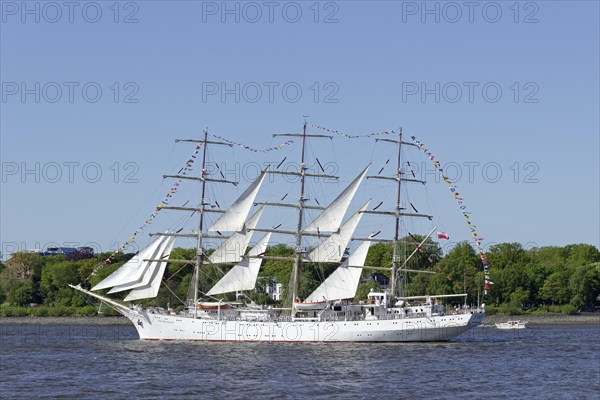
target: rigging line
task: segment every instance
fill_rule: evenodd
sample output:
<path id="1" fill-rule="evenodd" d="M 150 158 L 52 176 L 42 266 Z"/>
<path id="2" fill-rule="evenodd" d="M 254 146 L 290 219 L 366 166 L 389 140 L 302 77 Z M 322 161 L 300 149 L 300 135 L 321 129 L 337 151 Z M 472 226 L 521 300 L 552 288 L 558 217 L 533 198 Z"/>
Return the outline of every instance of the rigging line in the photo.
<path id="1" fill-rule="evenodd" d="M 190 214 L 184 214 L 178 213 L 168 214 L 171 215 L 178 215 L 180 216 L 174 218 L 175 222 L 172 222 L 169 226 L 169 230 L 175 230 L 179 231 L 175 233 L 179 233 L 190 221 L 192 219 L 196 212 L 195 211 Z M 180 207 L 185 207 L 189 201 L 187 201 Z"/>
<path id="2" fill-rule="evenodd" d="M 83 297 L 86 303 L 87 303 L 95 308 L 96 304 L 93 302 L 94 298 L 90 296 L 85 296 L 81 293 L 83 292 L 77 292 L 78 295 Z M 100 300 L 97 300 L 101 303 L 100 304 L 104 303 Z"/>
<path id="3" fill-rule="evenodd" d="M 337 156 L 336 147 L 333 140 L 330 140 L 331 151 L 330 154 L 332 154 L 334 162 L 339 168 L 339 164 L 338 162 L 339 158 Z M 335 181 L 338 185 L 338 193 L 339 191 L 339 182 L 340 180 L 339 179 Z M 324 196 L 323 199 L 326 199 Z M 337 173 L 337 172 L 338 171 L 334 172 Z"/>
<path id="4" fill-rule="evenodd" d="M 219 268 L 218 263 L 213 263 L 210 259 L 209 255 L 203 250 L 203 251 L 205 254 L 206 261 L 215 268 L 223 276 L 226 274 Z"/>
<path id="5" fill-rule="evenodd" d="M 273 267 L 277 267 L 282 266 L 280 265 L 287 262 L 285 261 L 275 261 L 269 266 Z M 203 295 L 218 301 L 220 300 L 213 296 L 205 294 L 207 293 L 200 291 L 199 292 L 203 294 Z M 209 280 L 213 280 L 213 277 L 209 276 L 208 274 L 204 273 L 207 278 L 209 278 Z M 212 285 L 217 284 L 213 282 Z M 221 271 L 220 271 L 221 273 L 223 272 Z"/>
<path id="6" fill-rule="evenodd" d="M 434 197 L 429 188 L 427 184 L 422 185 L 418 185 L 424 193 L 424 196 L 427 202 L 427 206 L 430 211 L 431 209 L 435 220 L 436 225 L 441 228 L 442 231 L 446 231 L 445 226 L 442 215 L 440 214 L 435 202 L 433 201 Z M 426 164 L 428 160 L 425 160 L 424 153 L 418 150 L 418 160 L 411 163 L 415 164 L 419 163 L 422 165 Z M 434 226 L 434 221 L 430 220 L 429 226 Z M 415 179 L 424 179 L 425 177 L 421 176 Z M 411 171 L 414 178 L 414 173 L 411 168 Z M 437 175 L 436 175 L 434 179 L 437 179 Z"/>
<path id="7" fill-rule="evenodd" d="M 337 156 L 335 151 L 335 147 L 333 142 L 331 139 L 330 144 L 332 151 L 329 153 L 333 155 L 333 161 L 339 168 L 339 164 Z M 316 156 L 316 154 L 313 150 L 312 145 L 309 141 L 309 146 L 312 153 L 318 165 L 321 169 L 323 173 L 327 173 L 324 167 Z M 326 178 L 323 178 L 323 181 L 319 180 L 321 191 L 322 199 L 326 199 L 325 192 L 323 188 L 322 182 L 324 182 Z M 340 186 L 340 179 L 335 180 L 336 186 L 336 194 L 340 193 L 339 192 Z M 334 171 L 333 174 L 337 174 L 337 171 Z M 330 160 L 328 156 L 329 162 L 331 162 L 331 158 Z M 318 175 L 318 169 L 316 172 Z M 314 178 L 317 179 L 319 178 Z"/>
<path id="8" fill-rule="evenodd" d="M 313 264 L 315 264 L 315 270 L 321 283 L 325 280 L 324 279 L 325 273 L 322 265 L 326 263 L 318 262 Z"/>
<path id="9" fill-rule="evenodd" d="M 152 201 L 158 191 L 162 192 L 166 181 L 162 180 L 158 185 L 156 185 L 154 189 L 146 199 L 139 205 L 134 213 L 127 213 L 131 216 L 128 221 L 124 224 L 122 226 L 114 237 L 111 241 L 111 243 L 116 243 L 120 246 L 121 242 L 116 238 L 120 237 L 124 230 L 131 224 L 134 219 L 138 219 L 140 212 L 147 209 L 147 205 Z"/>
<path id="10" fill-rule="evenodd" d="M 182 266 L 174 273 L 168 278 L 167 279 L 166 281 L 169 281 L 174 277 L 182 270 L 186 267 L 193 264 L 189 263 L 191 264 L 185 264 Z"/>
<path id="11" fill-rule="evenodd" d="M 150 223 L 158 216 L 158 212 L 162 209 L 160 207 L 168 200 L 172 200 L 174 196 L 178 189 L 176 188 L 179 186 L 177 181 L 166 196 L 162 203 L 157 206 L 153 214 L 146 221 L 141 227 L 136 230 L 134 234 L 129 238 L 125 244 L 121 245 L 120 249 L 125 249 L 130 243 L 134 242 L 135 237 Z M 193 161 L 194 157 L 198 151 L 199 146 L 196 146 L 196 150 L 188 160 L 188 161 L 182 169 L 183 170 L 190 170 L 193 165 Z M 130 221 L 138 216 L 140 207 L 136 213 L 130 218 Z M 164 179 L 158 187 L 163 188 L 165 184 Z M 112 258 L 112 254 L 103 264 L 103 265 L 107 263 Z M 148 203 L 149 199 L 144 202 L 144 207 Z M 152 198 L 156 191 L 155 189 L 151 196 Z M 92 276 L 97 272 L 98 271 L 93 271 Z"/>
<path id="12" fill-rule="evenodd" d="M 223 298 L 217 298 L 211 295 L 208 295 L 207 293 L 200 290 L 198 292 L 204 296 L 205 296 L 214 300 L 218 302 L 224 302 Z M 224 292 L 223 294 L 225 294 Z"/>
<path id="13" fill-rule="evenodd" d="M 221 189 L 222 189 L 220 185 L 216 185 L 208 184 L 207 188 L 209 192 L 209 197 L 212 197 L 212 201 L 218 204 L 218 200 L 217 199 L 225 197 Z M 212 215 L 212 213 L 205 213 L 204 216 L 207 222 L 206 227 L 207 229 L 212 226 L 218 217 L 218 215 Z M 207 152 L 207 156 L 209 163 L 217 166 L 219 173 L 223 173 L 220 167 L 213 156 L 212 151 Z M 231 158 L 234 162 L 235 166 L 235 153 L 233 149 L 231 149 Z"/>
<path id="14" fill-rule="evenodd" d="M 373 140 L 372 142 L 370 158 L 369 159 L 369 164 L 374 165 L 375 158 L 376 146 L 377 142 Z M 369 179 L 365 179 L 366 182 L 362 183 L 359 189 L 361 196 L 364 196 L 367 190 L 367 188 L 369 184 Z M 372 181 L 378 181 L 376 180 L 370 180 Z M 375 182 L 371 183 L 375 184 Z M 386 187 L 388 186 L 390 185 L 386 185 Z"/>
<path id="15" fill-rule="evenodd" d="M 183 228 L 183 226 L 187 225 L 192 219 L 195 213 L 195 210 L 194 212 L 188 215 L 181 218 L 182 221 L 180 223 L 176 224 L 176 226 L 180 226 L 182 227 L 178 230 L 181 231 Z"/>
<path id="16" fill-rule="evenodd" d="M 177 228 L 188 222 L 190 216 L 189 215 L 185 215 L 177 218 L 175 221 L 168 225 L 167 231 L 173 231 L 178 230 Z"/>
<path id="17" fill-rule="evenodd" d="M 436 224 L 440 227 L 442 231 L 446 232 L 446 226 L 443 219 L 442 215 L 439 212 L 433 200 L 429 190 L 426 184 L 424 188 L 424 189 L 426 193 L 426 197 L 427 197 L 430 209 L 433 209 L 435 218 L 437 222 Z M 431 221 L 432 226 L 433 225 L 433 221 Z"/>
<path id="18" fill-rule="evenodd" d="M 170 170 L 169 168 L 169 164 L 170 164 L 173 158 L 174 152 L 176 146 L 176 142 L 173 142 L 172 145 L 171 151 L 170 151 L 168 159 L 167 158 L 166 164 L 164 168 L 166 170 Z M 182 163 L 177 164 L 180 165 L 184 163 Z"/>
<path id="19" fill-rule="evenodd" d="M 119 247 L 122 243 L 117 238 L 121 236 L 122 232 L 131 224 L 133 220 L 138 218 L 139 214 L 142 210 L 142 209 L 146 209 L 147 204 L 148 204 L 159 190 L 161 190 L 164 184 L 164 181 L 156 187 L 143 203 L 138 207 L 137 211 L 131 214 L 132 215 L 128 221 L 124 224 L 123 224 L 121 228 L 117 233 L 111 242 L 112 243 L 117 243 Z"/>
<path id="20" fill-rule="evenodd" d="M 320 179 L 314 176 L 313 179 L 305 179 L 305 198 L 310 199 L 316 197 L 317 188 L 316 190 L 315 180 Z M 306 146 L 306 158 L 305 163 L 308 167 L 311 159 L 315 159 L 316 155 L 313 149 L 311 141 L 307 141 Z M 303 214 L 303 226 L 305 226 L 306 221 L 310 221 L 315 218 L 312 213 L 310 209 L 304 209 Z M 321 190 L 321 193 L 324 193 L 322 184 L 318 186 Z M 302 240 L 306 244 L 307 238 L 303 237 Z M 311 172 L 309 169 L 307 172 Z M 318 170 L 315 172 L 318 173 Z"/>
<path id="21" fill-rule="evenodd" d="M 214 280 L 214 277 L 207 274 L 209 273 L 206 272 L 206 268 L 200 268 L 200 273 L 204 275 L 208 280 L 210 282 Z M 199 290 L 198 290 L 201 294 L 203 292 Z M 220 271 L 221 273 L 223 272 L 221 271 Z M 205 292 L 204 294 L 206 295 Z M 208 296 L 211 297 L 213 296 Z"/>
<path id="22" fill-rule="evenodd" d="M 169 287 L 167 283 L 163 280 L 162 282 L 164 285 L 179 301 L 180 302 L 184 305 L 186 304 L 183 300 L 182 301 L 173 290 Z"/>

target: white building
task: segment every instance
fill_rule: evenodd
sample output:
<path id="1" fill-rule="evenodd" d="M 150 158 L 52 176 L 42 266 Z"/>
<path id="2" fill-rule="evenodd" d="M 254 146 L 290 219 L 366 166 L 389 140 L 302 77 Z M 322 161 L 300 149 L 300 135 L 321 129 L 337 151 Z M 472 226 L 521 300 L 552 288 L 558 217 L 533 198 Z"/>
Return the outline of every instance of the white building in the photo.
<path id="1" fill-rule="evenodd" d="M 282 295 L 283 285 L 279 283 L 275 279 L 271 279 L 265 286 L 265 291 L 269 298 L 275 301 L 281 301 L 282 299 Z"/>

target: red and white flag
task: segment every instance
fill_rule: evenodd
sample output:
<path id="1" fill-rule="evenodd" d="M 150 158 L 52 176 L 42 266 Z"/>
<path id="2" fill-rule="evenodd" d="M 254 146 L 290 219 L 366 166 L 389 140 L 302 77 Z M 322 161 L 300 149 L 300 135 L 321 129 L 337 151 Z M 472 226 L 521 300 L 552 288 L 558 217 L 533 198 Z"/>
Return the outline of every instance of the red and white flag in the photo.
<path id="1" fill-rule="evenodd" d="M 444 239 L 449 240 L 449 235 L 448 235 L 443 232 L 438 231 L 437 234 L 438 239 Z"/>

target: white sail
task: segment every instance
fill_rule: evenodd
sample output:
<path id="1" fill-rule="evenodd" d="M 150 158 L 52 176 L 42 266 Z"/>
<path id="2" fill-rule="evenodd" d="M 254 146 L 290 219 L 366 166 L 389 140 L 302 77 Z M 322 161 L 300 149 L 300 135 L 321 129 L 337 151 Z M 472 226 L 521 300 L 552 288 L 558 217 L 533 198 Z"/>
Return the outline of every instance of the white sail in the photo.
<path id="1" fill-rule="evenodd" d="M 258 211 L 251 216 L 246 222 L 242 230 L 234 233 L 217 248 L 208 258 L 209 261 L 214 264 L 223 263 L 239 262 L 244 254 L 251 239 L 253 231 L 252 231 L 256 226 L 262 214 L 264 207 L 260 207 Z"/>
<path id="2" fill-rule="evenodd" d="M 135 288 L 125 297 L 124 301 L 131 301 L 149 298 L 155 298 L 158 294 L 160 286 L 166 267 L 168 258 L 173 248 L 175 240 L 174 238 L 169 241 L 160 258 L 166 261 L 154 263 L 154 267 L 148 270 L 146 275 L 149 279 L 144 279 L 145 284 Z"/>
<path id="3" fill-rule="evenodd" d="M 305 302 L 317 302 L 346 299 L 350 299 L 354 297 L 359 283 L 362 271 L 360 267 L 364 265 L 371 241 L 364 241 L 349 257 L 346 261 L 335 270 L 316 290 L 305 299 Z"/>
<path id="4" fill-rule="evenodd" d="M 146 263 L 142 273 L 137 280 L 120 285 L 114 286 L 108 293 L 110 294 L 132 289 L 148 285 L 156 271 L 163 263 L 154 261 Z M 176 237 L 166 237 L 166 240 L 163 241 L 158 250 L 153 257 L 153 259 L 163 259 L 168 260 Z"/>
<path id="5" fill-rule="evenodd" d="M 369 200 L 341 226 L 339 230 L 324 241 L 307 255 L 307 261 L 314 262 L 337 262 L 341 261 L 345 250 L 355 230 L 363 215 L 362 211 L 366 210 L 371 200 Z"/>
<path id="6" fill-rule="evenodd" d="M 143 274 L 148 267 L 150 263 L 142 261 L 145 259 L 152 259 L 156 257 L 161 245 L 168 237 L 160 236 L 147 247 L 141 251 L 122 266 L 91 289 L 93 291 L 105 289 L 118 285 L 122 285 L 137 281 Z"/>
<path id="7" fill-rule="evenodd" d="M 370 164 L 358 176 L 329 206 L 306 227 L 304 231 L 311 232 L 317 231 L 326 232 L 333 232 L 337 231 L 341 224 L 346 211 L 358 188 L 369 168 Z"/>
<path id="8" fill-rule="evenodd" d="M 233 267 L 222 279 L 218 281 L 216 285 L 207 292 L 207 295 L 213 295 L 254 289 L 258 275 L 259 270 L 262 263 L 262 258 L 256 258 L 244 257 L 241 262 Z M 257 256 L 265 252 L 271 235 L 271 233 L 268 233 L 249 251 L 248 256 Z"/>
<path id="9" fill-rule="evenodd" d="M 225 213 L 221 215 L 213 225 L 209 229 L 209 231 L 218 231 L 235 232 L 243 230 L 244 223 L 253 204 L 257 194 L 267 172 L 268 168 L 267 167 L 257 178 L 242 194 L 230 207 Z"/>

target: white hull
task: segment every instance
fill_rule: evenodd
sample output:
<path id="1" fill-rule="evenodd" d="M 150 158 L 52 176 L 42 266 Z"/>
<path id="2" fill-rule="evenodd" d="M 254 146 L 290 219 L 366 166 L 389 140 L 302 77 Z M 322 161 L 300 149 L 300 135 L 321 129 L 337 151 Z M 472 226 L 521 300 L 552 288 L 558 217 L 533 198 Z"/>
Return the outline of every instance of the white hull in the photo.
<path id="1" fill-rule="evenodd" d="M 232 320 L 198 319 L 176 315 L 156 314 L 134 310 L 118 310 L 132 321 L 141 339 L 148 340 L 220 341 L 233 342 L 251 341 L 256 342 L 412 342 L 447 341 L 482 323 L 484 313 L 463 314 L 416 318 L 371 320 L 347 321 L 289 321 L 283 322 L 267 321 L 263 322 Z"/>

